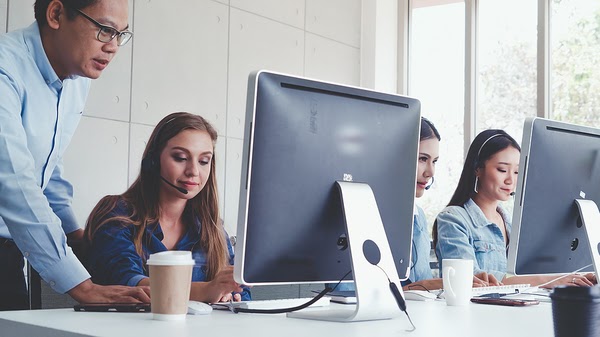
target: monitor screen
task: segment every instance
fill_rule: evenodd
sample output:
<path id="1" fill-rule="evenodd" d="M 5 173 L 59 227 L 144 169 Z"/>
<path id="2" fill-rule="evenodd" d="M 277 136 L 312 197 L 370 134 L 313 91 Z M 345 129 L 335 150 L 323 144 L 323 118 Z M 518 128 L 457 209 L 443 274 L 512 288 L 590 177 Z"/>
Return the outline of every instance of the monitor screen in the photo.
<path id="1" fill-rule="evenodd" d="M 345 226 L 336 181 L 350 181 L 368 183 L 373 191 L 391 249 L 399 279 L 406 279 L 409 271 L 420 120 L 420 102 L 416 99 L 263 71 L 251 74 L 249 81 L 247 109 L 236 249 L 235 272 L 236 281 L 245 284 L 279 284 L 336 282 L 351 270 L 350 254 L 345 244 Z"/>
<path id="2" fill-rule="evenodd" d="M 526 120 L 523 135 L 522 149 L 513 217 L 512 234 L 510 240 L 508 270 L 517 275 L 559 273 L 569 273 L 591 264 L 592 260 L 588 241 L 575 200 L 582 199 L 595 201 L 596 205 L 600 205 L 600 129 L 591 128 L 538 118 Z M 593 271 L 593 267 L 589 266 L 582 271 Z"/>

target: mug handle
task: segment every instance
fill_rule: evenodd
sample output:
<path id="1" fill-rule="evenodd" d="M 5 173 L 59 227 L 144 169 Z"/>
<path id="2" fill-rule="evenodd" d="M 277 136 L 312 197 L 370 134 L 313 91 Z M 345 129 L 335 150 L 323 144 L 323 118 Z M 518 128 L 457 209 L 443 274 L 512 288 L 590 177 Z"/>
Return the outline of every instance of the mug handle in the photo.
<path id="1" fill-rule="evenodd" d="M 452 288 L 451 283 L 451 278 L 455 276 L 456 272 L 454 268 L 453 267 L 449 267 L 443 270 L 443 278 L 448 280 L 447 285 L 448 290 L 447 288 L 443 290 L 449 293 L 451 297 L 456 297 L 456 295 Z"/>

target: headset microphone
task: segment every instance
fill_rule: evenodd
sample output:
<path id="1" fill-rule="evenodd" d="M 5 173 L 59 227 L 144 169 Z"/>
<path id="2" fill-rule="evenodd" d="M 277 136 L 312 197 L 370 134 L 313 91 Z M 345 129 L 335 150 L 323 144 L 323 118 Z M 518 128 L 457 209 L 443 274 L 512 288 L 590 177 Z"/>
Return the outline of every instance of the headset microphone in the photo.
<path id="1" fill-rule="evenodd" d="M 429 190 L 433 184 L 434 182 L 434 178 L 432 175 L 431 179 L 431 183 L 425 187 L 425 190 Z"/>
<path id="2" fill-rule="evenodd" d="M 181 187 L 179 187 L 171 183 L 164 178 L 165 177 L 160 176 L 161 179 L 170 186 L 174 188 L 180 192 L 184 194 L 188 194 L 188 190 L 185 189 Z"/>
<path id="3" fill-rule="evenodd" d="M 514 190 L 513 192 L 510 193 L 510 196 L 514 196 L 515 194 Z"/>

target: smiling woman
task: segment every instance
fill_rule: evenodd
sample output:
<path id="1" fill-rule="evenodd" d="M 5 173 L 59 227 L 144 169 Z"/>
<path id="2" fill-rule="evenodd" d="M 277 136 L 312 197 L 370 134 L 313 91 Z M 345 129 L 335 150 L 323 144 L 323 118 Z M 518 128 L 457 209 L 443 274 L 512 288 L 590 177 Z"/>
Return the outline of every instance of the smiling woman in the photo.
<path id="1" fill-rule="evenodd" d="M 474 274 L 486 272 L 506 284 L 528 284 L 549 287 L 560 285 L 573 285 L 570 277 L 554 280 L 554 276 L 507 276 L 507 248 L 510 240 L 511 228 L 511 216 L 498 202 L 510 200 L 516 185 L 521 149 L 516 141 L 503 130 L 490 129 L 482 132 L 475 138 L 469 149 L 458 185 L 448 205 L 437 217 L 433 231 L 434 241 L 441 271 L 443 259 L 467 259 L 473 261 Z M 593 284 L 585 275 L 573 275 L 579 286 L 588 286 Z"/>
<path id="2" fill-rule="evenodd" d="M 87 266 L 94 281 L 103 284 L 118 284 L 134 286 L 149 286 L 147 260 L 150 254 L 170 250 L 190 250 L 196 263 L 192 275 L 191 300 L 210 302 L 250 299 L 250 292 L 233 281 L 233 251 L 219 216 L 214 149 L 217 138 L 216 130 L 202 117 L 182 112 L 168 115 L 160 121 L 152 133 L 145 151 L 139 177 L 123 195 L 105 196 L 90 214 L 85 231 L 85 238 L 87 246 Z"/>

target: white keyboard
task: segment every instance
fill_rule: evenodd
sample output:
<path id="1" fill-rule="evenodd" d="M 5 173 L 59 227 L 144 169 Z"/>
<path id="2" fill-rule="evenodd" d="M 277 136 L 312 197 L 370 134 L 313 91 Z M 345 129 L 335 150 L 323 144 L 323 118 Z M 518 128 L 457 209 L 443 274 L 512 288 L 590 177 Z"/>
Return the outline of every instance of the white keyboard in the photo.
<path id="1" fill-rule="evenodd" d="M 232 302 L 221 302 L 213 304 L 213 307 L 217 309 L 229 309 L 231 304 L 234 308 L 255 309 L 282 309 L 295 307 L 306 303 L 313 298 L 292 298 L 290 299 L 257 300 L 250 301 Z M 322 297 L 309 307 L 318 307 L 329 306 L 330 302 L 330 297 Z"/>
<path id="2" fill-rule="evenodd" d="M 525 292 L 533 292 L 537 290 L 537 287 L 533 287 L 529 284 L 514 284 L 512 285 L 491 286 L 483 287 L 474 287 L 472 290 L 472 296 L 481 296 L 487 294 L 513 294 Z"/>

